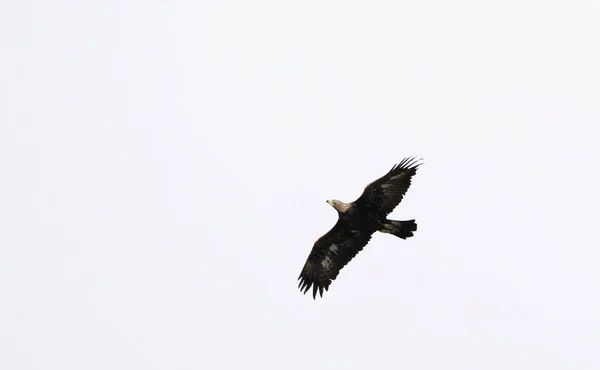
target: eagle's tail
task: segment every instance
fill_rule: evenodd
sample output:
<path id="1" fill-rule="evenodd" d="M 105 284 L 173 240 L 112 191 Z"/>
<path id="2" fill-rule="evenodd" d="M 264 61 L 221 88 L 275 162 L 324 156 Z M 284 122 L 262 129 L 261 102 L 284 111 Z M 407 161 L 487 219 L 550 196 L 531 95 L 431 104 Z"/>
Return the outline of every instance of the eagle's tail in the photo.
<path id="1" fill-rule="evenodd" d="M 386 233 L 392 234 L 400 238 L 405 239 L 414 235 L 413 232 L 417 230 L 417 225 L 415 220 L 402 221 L 390 220 L 386 220 L 382 222 L 378 231 Z"/>

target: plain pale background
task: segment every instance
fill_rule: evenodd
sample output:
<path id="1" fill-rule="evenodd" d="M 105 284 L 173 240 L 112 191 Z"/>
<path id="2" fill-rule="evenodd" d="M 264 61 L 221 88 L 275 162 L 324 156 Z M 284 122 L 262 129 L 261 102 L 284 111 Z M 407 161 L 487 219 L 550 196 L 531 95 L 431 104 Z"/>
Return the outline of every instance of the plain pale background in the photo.
<path id="1" fill-rule="evenodd" d="M 598 232 L 600 135 L 600 6 L 597 1 L 285 1 L 107 1 L 88 3 L 74 0 L 7 2 L 0 7 L 0 95 L 0 369 L 38 369 L 362 369 L 509 370 L 600 369 L 600 237 Z M 407 155 L 425 159 L 406 197 L 391 218 L 418 220 L 419 232 L 406 242 L 380 233 L 341 273 L 322 300 L 299 294 L 296 279 L 315 240 L 333 226 L 337 216 L 325 199 L 355 200 L 369 183 Z"/>

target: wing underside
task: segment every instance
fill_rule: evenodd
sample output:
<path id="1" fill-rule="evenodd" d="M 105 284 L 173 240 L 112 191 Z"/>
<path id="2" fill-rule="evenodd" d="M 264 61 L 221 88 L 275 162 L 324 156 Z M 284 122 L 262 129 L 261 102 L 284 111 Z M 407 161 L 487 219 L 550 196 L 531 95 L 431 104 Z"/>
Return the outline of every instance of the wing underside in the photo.
<path id="1" fill-rule="evenodd" d="M 316 298 L 317 292 L 322 297 L 324 290 L 327 291 L 331 283 L 338 275 L 341 269 L 348 263 L 366 246 L 370 239 L 373 232 L 357 230 L 347 229 L 341 226 L 339 222 L 333 229 L 318 240 L 315 244 L 298 278 L 300 290 L 306 293 L 312 286 L 313 292 L 313 299 Z"/>

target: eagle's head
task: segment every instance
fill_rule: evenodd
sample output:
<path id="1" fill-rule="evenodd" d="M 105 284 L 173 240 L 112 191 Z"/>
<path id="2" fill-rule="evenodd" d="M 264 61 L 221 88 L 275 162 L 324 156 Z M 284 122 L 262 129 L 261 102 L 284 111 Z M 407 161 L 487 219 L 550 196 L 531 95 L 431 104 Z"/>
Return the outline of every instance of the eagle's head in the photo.
<path id="1" fill-rule="evenodd" d="M 327 200 L 327 204 L 328 203 L 333 207 L 340 213 L 344 213 L 350 208 L 350 204 L 345 203 L 338 200 L 333 199 L 331 200 Z"/>

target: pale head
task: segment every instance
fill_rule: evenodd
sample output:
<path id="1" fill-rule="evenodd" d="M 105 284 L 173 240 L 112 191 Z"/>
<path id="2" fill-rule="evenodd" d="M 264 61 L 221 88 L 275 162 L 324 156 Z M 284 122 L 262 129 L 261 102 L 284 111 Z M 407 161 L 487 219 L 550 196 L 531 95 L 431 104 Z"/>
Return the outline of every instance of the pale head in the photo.
<path id="1" fill-rule="evenodd" d="M 339 212 L 341 213 L 345 213 L 350 207 L 350 204 L 345 203 L 338 200 L 333 199 L 331 200 L 327 200 L 327 202 Z"/>

